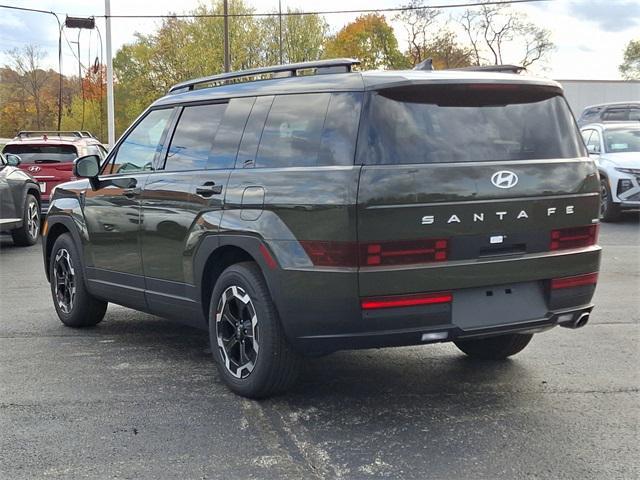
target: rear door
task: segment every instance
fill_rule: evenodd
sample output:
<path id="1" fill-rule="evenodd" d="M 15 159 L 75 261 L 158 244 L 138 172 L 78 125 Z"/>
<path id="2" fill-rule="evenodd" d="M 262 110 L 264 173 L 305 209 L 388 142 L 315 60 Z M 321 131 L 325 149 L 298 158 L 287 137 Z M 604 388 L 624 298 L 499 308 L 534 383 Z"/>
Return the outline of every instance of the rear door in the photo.
<path id="1" fill-rule="evenodd" d="M 551 277 L 567 266 L 566 262 L 537 262 L 535 272 L 512 260 L 550 255 L 552 229 L 590 226 L 597 221 L 598 201 L 596 167 L 589 158 L 564 100 L 556 88 L 513 84 L 468 84 L 401 87 L 369 93 L 359 137 L 358 160 L 363 165 L 358 193 L 358 237 L 360 245 L 360 296 L 370 296 L 425 292 L 510 283 Z"/>
<path id="2" fill-rule="evenodd" d="M 221 211 L 223 205 L 224 191 L 235 156 L 230 159 L 222 157 L 218 133 L 222 127 L 221 122 L 230 120 L 226 113 L 230 107 L 228 102 L 188 105 L 179 108 L 175 130 L 170 135 L 156 170 L 150 174 L 145 184 L 141 198 L 141 244 L 148 303 L 151 309 L 159 314 L 187 317 L 185 309 L 195 308 L 195 283 L 192 266 L 192 255 L 202 229 L 198 228 L 202 216 L 207 217 Z"/>

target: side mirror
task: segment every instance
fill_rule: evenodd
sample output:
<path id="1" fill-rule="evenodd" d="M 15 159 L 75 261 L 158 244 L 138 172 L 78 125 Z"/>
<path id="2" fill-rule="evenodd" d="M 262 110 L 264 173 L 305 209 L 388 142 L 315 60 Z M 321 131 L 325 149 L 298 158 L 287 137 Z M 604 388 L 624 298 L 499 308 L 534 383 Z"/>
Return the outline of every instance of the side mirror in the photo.
<path id="1" fill-rule="evenodd" d="M 19 166 L 22 162 L 20 157 L 18 155 L 14 154 L 5 154 L 5 157 L 8 165 L 15 167 Z"/>
<path id="2" fill-rule="evenodd" d="M 588 153 L 591 155 L 600 153 L 599 149 L 596 145 L 590 144 L 587 146 Z"/>
<path id="3" fill-rule="evenodd" d="M 99 173 L 100 163 L 100 159 L 98 155 L 87 155 L 76 159 L 73 164 L 73 172 L 76 177 L 81 178 L 86 178 L 93 179 L 97 177 Z"/>

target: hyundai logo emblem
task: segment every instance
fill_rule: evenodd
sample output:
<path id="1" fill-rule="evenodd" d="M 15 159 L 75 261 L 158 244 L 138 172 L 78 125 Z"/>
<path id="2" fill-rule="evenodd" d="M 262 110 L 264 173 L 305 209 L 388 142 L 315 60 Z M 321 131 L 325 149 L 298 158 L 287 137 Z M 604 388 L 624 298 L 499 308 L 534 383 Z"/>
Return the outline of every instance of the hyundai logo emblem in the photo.
<path id="1" fill-rule="evenodd" d="M 36 166 L 32 166 L 28 168 L 29 171 L 35 173 L 40 171 L 41 169 L 41 167 Z"/>
<path id="2" fill-rule="evenodd" d="M 514 187 L 518 182 L 518 176 L 513 172 L 504 170 L 494 173 L 491 177 L 491 181 L 494 186 L 498 188 L 506 189 Z"/>

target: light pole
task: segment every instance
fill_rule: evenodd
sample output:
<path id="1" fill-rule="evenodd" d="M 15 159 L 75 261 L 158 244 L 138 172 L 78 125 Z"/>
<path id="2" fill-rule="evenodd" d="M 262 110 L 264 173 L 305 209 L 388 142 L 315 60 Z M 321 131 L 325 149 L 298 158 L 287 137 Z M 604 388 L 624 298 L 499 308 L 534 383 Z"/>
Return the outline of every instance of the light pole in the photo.
<path id="1" fill-rule="evenodd" d="M 223 20 L 224 24 L 224 66 L 225 72 L 230 72 L 229 45 L 229 40 L 228 17 L 228 0 L 223 0 L 223 10 L 224 16 Z"/>
<path id="2" fill-rule="evenodd" d="M 110 0 L 105 0 L 105 13 L 106 35 L 106 65 L 107 87 L 107 116 L 108 144 L 111 149 L 115 145 L 115 140 L 114 102 L 113 79 L 112 49 L 111 32 L 111 19 Z"/>

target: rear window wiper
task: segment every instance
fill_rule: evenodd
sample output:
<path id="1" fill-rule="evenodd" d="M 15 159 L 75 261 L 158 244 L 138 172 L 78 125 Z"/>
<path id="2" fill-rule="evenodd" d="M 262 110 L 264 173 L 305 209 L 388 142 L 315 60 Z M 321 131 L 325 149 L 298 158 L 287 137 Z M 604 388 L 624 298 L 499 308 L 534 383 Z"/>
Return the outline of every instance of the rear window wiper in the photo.
<path id="1" fill-rule="evenodd" d="M 38 159 L 33 161 L 35 162 L 33 163 L 60 163 L 60 161 L 59 160 L 47 159 Z"/>

